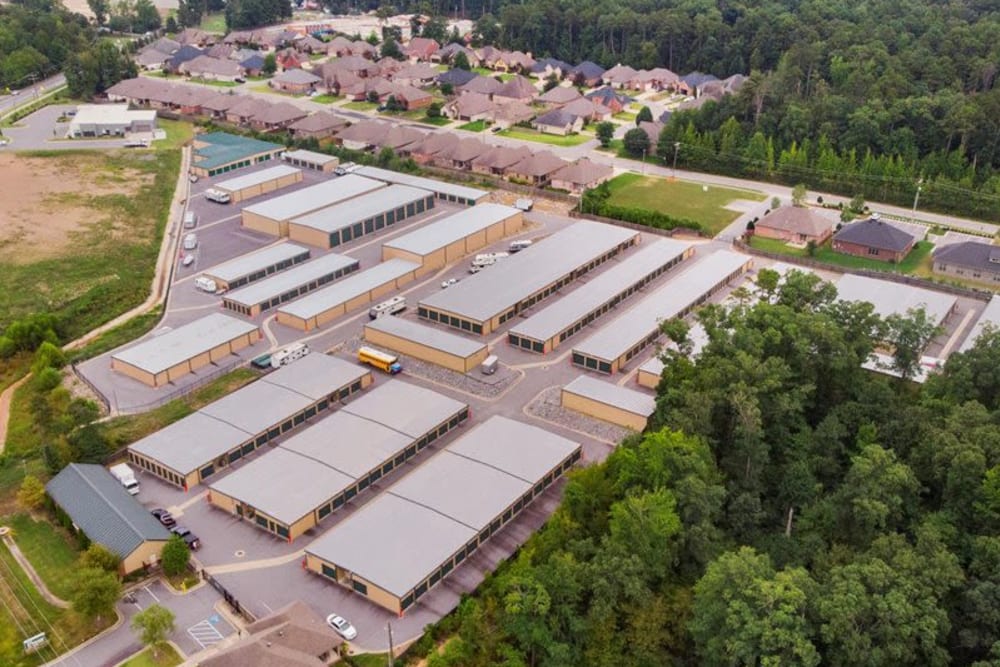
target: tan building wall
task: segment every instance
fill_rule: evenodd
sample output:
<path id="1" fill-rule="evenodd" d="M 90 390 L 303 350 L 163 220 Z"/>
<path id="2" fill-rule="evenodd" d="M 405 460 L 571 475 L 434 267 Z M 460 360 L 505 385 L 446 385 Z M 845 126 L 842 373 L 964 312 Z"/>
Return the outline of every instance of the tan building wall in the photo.
<path id="1" fill-rule="evenodd" d="M 563 407 L 615 424 L 640 432 L 645 429 L 648 420 L 646 416 L 638 414 L 566 391 L 564 387 L 561 392 L 561 403 Z"/>
<path id="2" fill-rule="evenodd" d="M 330 248 L 329 238 L 329 234 L 320 230 L 291 222 L 287 223 L 288 239 L 317 247 L 326 248 Z"/>
<path id="3" fill-rule="evenodd" d="M 226 192 L 230 192 L 232 203 L 237 203 L 250 198 L 273 192 L 302 181 L 302 172 L 296 172 L 290 174 L 245 188 L 236 190 L 230 190 L 223 188 L 218 188 Z"/>
<path id="4" fill-rule="evenodd" d="M 255 330 L 220 345 L 210 350 L 203 352 L 168 369 L 155 374 L 141 369 L 119 359 L 112 358 L 112 369 L 142 382 L 153 387 L 157 387 L 180 378 L 229 355 L 252 345 L 261 339 L 259 330 Z"/>
<path id="5" fill-rule="evenodd" d="M 367 327 L 364 330 L 365 340 L 375 345 L 384 347 L 402 354 L 426 361 L 464 374 L 479 365 L 488 355 L 488 349 L 486 345 L 476 352 L 468 357 L 462 357 L 435 349 L 422 344 Z"/>
<path id="6" fill-rule="evenodd" d="M 281 310 L 277 312 L 276 318 L 279 323 L 296 328 L 303 331 L 308 331 L 321 326 L 352 310 L 368 304 L 382 296 L 415 280 L 419 274 L 419 268 L 396 279 L 382 284 L 363 294 L 357 296 L 344 303 L 337 304 L 311 318 L 303 318 L 289 314 Z"/>
<path id="7" fill-rule="evenodd" d="M 353 579 L 364 584 L 367 589 L 367 598 L 374 603 L 397 614 L 401 613 L 401 602 L 399 598 L 361 577 L 354 575 Z M 352 583 L 352 575 L 346 571 L 311 554 L 306 552 L 306 568 L 329 579 L 323 572 L 324 565 L 336 571 L 336 582 L 349 590 L 353 590 Z"/>
<path id="8" fill-rule="evenodd" d="M 421 264 L 421 275 L 443 267 L 447 264 L 452 263 L 490 244 L 520 231 L 523 226 L 523 215 L 520 211 L 503 220 L 499 221 L 487 228 L 475 232 L 444 247 L 422 256 L 400 249 L 382 246 L 382 261 L 392 258 L 398 258 L 416 262 Z"/>
<path id="9" fill-rule="evenodd" d="M 243 209 L 242 214 L 241 225 L 248 229 L 275 236 L 283 237 L 288 235 L 288 221 L 281 221 L 272 219 Z"/>
<path id="10" fill-rule="evenodd" d="M 150 540 L 143 543 L 132 552 L 122 559 L 120 566 L 120 572 L 125 575 L 140 569 L 147 564 L 152 564 L 159 561 L 159 556 L 166 542 L 162 540 Z"/>
<path id="11" fill-rule="evenodd" d="M 661 379 L 662 378 L 658 375 L 642 369 L 640 369 L 637 374 L 637 383 L 641 386 L 653 389 L 657 388 Z"/>
<path id="12" fill-rule="evenodd" d="M 233 516 L 238 518 L 237 505 L 241 504 L 244 508 L 253 506 L 242 502 L 211 488 L 209 492 L 209 501 L 212 505 Z M 315 511 L 314 509 L 288 527 L 289 533 L 288 541 L 292 541 L 317 524 Z M 256 528 L 272 534 L 276 534 L 258 524 L 254 520 L 243 517 L 246 522 Z M 262 515 L 269 516 L 265 512 L 261 512 L 255 507 L 255 512 Z"/>

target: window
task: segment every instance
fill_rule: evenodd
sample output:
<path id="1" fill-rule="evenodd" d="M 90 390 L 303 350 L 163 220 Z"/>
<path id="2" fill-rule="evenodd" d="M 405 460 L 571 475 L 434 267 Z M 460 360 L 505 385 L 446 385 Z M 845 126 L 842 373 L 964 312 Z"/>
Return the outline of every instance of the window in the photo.
<path id="1" fill-rule="evenodd" d="M 321 567 L 322 574 L 332 579 L 336 580 L 336 573 L 335 569 L 324 563 L 323 563 Z"/>
<path id="2" fill-rule="evenodd" d="M 368 591 L 367 586 L 363 583 L 354 579 L 352 582 L 353 589 L 357 592 L 366 596 Z"/>
<path id="3" fill-rule="evenodd" d="M 879 254 L 879 249 L 869 247 L 867 251 L 869 255 L 878 256 Z"/>

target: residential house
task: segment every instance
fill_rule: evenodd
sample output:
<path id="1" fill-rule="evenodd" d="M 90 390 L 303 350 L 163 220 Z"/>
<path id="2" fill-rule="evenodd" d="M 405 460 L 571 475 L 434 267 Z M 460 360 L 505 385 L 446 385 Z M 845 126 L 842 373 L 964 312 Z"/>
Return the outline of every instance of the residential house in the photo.
<path id="1" fill-rule="evenodd" d="M 472 161 L 481 156 L 490 150 L 490 146 L 479 139 L 470 137 L 460 140 L 451 150 L 440 153 L 433 159 L 436 165 L 466 171 L 471 169 Z"/>
<path id="2" fill-rule="evenodd" d="M 571 70 L 572 66 L 560 60 L 552 58 L 544 58 L 536 61 L 530 69 L 531 75 L 542 80 L 554 76 L 558 79 L 564 78 Z"/>
<path id="3" fill-rule="evenodd" d="M 599 122 L 610 120 L 613 116 L 613 112 L 608 108 L 598 102 L 584 98 L 580 98 L 562 106 L 561 111 L 581 117 L 584 123 Z"/>
<path id="4" fill-rule="evenodd" d="M 295 122 L 305 118 L 308 112 L 288 102 L 280 102 L 271 105 L 257 113 L 251 120 L 251 127 L 263 131 L 274 131 L 283 129 Z"/>
<path id="5" fill-rule="evenodd" d="M 536 110 L 524 103 L 519 101 L 510 101 L 504 104 L 498 104 L 490 114 L 489 119 L 494 125 L 502 129 L 506 129 L 520 123 L 525 123 L 531 120 L 537 114 Z"/>
<path id="6" fill-rule="evenodd" d="M 552 175 L 564 166 L 565 162 L 550 151 L 539 151 L 505 169 L 505 176 L 509 179 L 525 183 L 537 187 L 544 187 L 550 184 Z"/>
<path id="7" fill-rule="evenodd" d="M 875 215 L 868 219 L 846 225 L 833 236 L 832 247 L 834 251 L 855 256 L 887 262 L 898 263 L 911 251 L 916 241 L 914 236 L 882 220 Z"/>
<path id="8" fill-rule="evenodd" d="M 354 56 L 366 58 L 372 60 L 378 57 L 379 51 L 377 47 L 363 40 L 358 39 L 352 42 L 350 54 Z"/>
<path id="9" fill-rule="evenodd" d="M 435 80 L 440 85 L 450 84 L 454 89 L 458 89 L 476 78 L 478 75 L 468 70 L 456 69 L 452 69 L 445 72 L 438 74 Z"/>
<path id="10" fill-rule="evenodd" d="M 506 103 L 510 101 L 517 101 L 528 103 L 537 95 L 538 91 L 528 78 L 518 75 L 502 84 L 501 88 L 494 93 L 493 100 L 499 103 Z"/>
<path id="11" fill-rule="evenodd" d="M 305 94 L 314 90 L 323 82 L 322 78 L 311 73 L 300 69 L 291 69 L 280 73 L 268 81 L 268 85 L 272 88 L 284 92 L 294 94 Z"/>
<path id="12" fill-rule="evenodd" d="M 551 187 L 568 191 L 574 194 L 582 194 L 584 190 L 590 189 L 610 179 L 615 171 L 611 166 L 594 162 L 587 157 L 583 157 L 572 163 L 564 166 L 552 174 L 550 183 Z"/>
<path id="13" fill-rule="evenodd" d="M 322 65 L 322 68 L 333 68 L 351 72 L 361 78 L 372 76 L 378 76 L 380 69 L 377 64 L 360 56 L 350 55 Z"/>
<path id="14" fill-rule="evenodd" d="M 707 83 L 714 81 L 718 81 L 718 78 L 710 74 L 706 74 L 695 71 L 681 77 L 677 85 L 678 91 L 688 95 L 699 97 L 701 94 L 700 88 Z"/>
<path id="15" fill-rule="evenodd" d="M 137 54 L 134 59 L 138 67 L 145 71 L 158 71 L 162 70 L 167 62 L 170 58 L 170 54 L 165 54 L 155 49 L 147 48 Z"/>
<path id="16" fill-rule="evenodd" d="M 183 45 L 167 60 L 164 69 L 170 73 L 179 73 L 181 65 L 198 57 L 204 55 L 202 50 L 190 45 Z"/>
<path id="17" fill-rule="evenodd" d="M 294 122 L 288 126 L 292 136 L 297 139 L 306 138 L 324 139 L 329 137 L 338 131 L 347 127 L 349 121 L 331 113 L 320 111 Z"/>
<path id="18" fill-rule="evenodd" d="M 357 84 L 341 88 L 341 94 L 347 98 L 356 101 L 365 101 L 373 99 L 383 103 L 393 91 L 394 87 L 392 83 L 380 77 L 360 79 Z"/>
<path id="19" fill-rule="evenodd" d="M 604 68 L 590 61 L 583 61 L 571 69 L 567 77 L 577 85 L 582 85 L 588 87 L 593 87 L 599 85 L 605 72 Z"/>
<path id="20" fill-rule="evenodd" d="M 275 58 L 278 66 L 283 70 L 300 69 L 307 60 L 298 52 L 292 48 L 286 48 L 275 53 Z"/>
<path id="21" fill-rule="evenodd" d="M 237 62 L 226 59 L 225 60 L 202 55 L 181 64 L 179 68 L 180 73 L 196 78 L 207 80 L 228 81 L 232 82 L 244 75 L 244 71 Z"/>
<path id="22" fill-rule="evenodd" d="M 322 64 L 317 71 L 318 76 L 322 78 L 324 88 L 334 94 L 343 94 L 342 89 L 357 85 L 361 82 L 361 78 L 355 73 L 336 66 L 336 62 Z"/>
<path id="23" fill-rule="evenodd" d="M 403 66 L 388 77 L 395 83 L 419 87 L 429 85 L 435 81 L 440 72 L 426 63 L 420 63 L 416 64 Z"/>
<path id="24" fill-rule="evenodd" d="M 574 86 L 557 86 L 538 96 L 538 101 L 556 106 L 560 106 L 581 98 L 580 92 Z"/>
<path id="25" fill-rule="evenodd" d="M 430 107 L 433 101 L 433 96 L 427 92 L 409 85 L 402 85 L 394 83 L 389 94 L 392 97 L 407 110 L 412 110 Z"/>
<path id="26" fill-rule="evenodd" d="M 215 58 L 238 60 L 235 58 L 231 58 L 233 53 L 240 50 L 231 45 L 223 44 L 215 44 L 206 50 L 205 55 Z"/>
<path id="27" fill-rule="evenodd" d="M 301 52 L 310 54 L 327 53 L 327 44 L 311 35 L 305 35 L 294 42 L 295 48 Z"/>
<path id="28" fill-rule="evenodd" d="M 469 122 L 488 119 L 490 114 L 496 106 L 489 96 L 478 93 L 467 93 L 456 98 L 444 106 L 442 111 L 445 116 L 452 119 Z"/>
<path id="29" fill-rule="evenodd" d="M 426 137 L 428 133 L 410 126 L 404 125 L 393 125 L 378 143 L 380 148 L 389 147 L 398 154 L 403 155 L 408 153 L 408 147 L 421 141 Z"/>
<path id="30" fill-rule="evenodd" d="M 477 58 L 482 66 L 492 70 L 497 60 L 503 55 L 503 51 L 491 45 L 487 45 L 476 51 Z"/>
<path id="31" fill-rule="evenodd" d="M 247 76 L 252 76 L 256 77 L 262 75 L 265 63 L 265 58 L 260 53 L 252 55 L 241 61 L 239 61 L 241 67 Z"/>
<path id="32" fill-rule="evenodd" d="M 192 116 L 197 115 L 211 115 L 211 112 L 204 109 L 203 104 L 212 100 L 217 96 L 219 92 L 205 88 L 184 86 L 177 91 L 177 95 L 174 99 L 172 105 L 180 114 Z"/>
<path id="33" fill-rule="evenodd" d="M 426 62 L 430 60 L 432 55 L 439 50 L 440 46 L 436 40 L 422 37 L 415 37 L 410 40 L 408 44 L 402 48 L 403 55 L 407 57 L 412 63 L 421 62 Z"/>
<path id="34" fill-rule="evenodd" d="M 1000 282 L 1000 248 L 988 242 L 967 241 L 950 244 L 936 249 L 933 255 L 933 272 L 964 279 L 969 279 L 994 283 Z"/>
<path id="35" fill-rule="evenodd" d="M 496 176 L 503 176 L 510 167 L 531 156 L 532 150 L 525 146 L 494 146 L 478 157 L 473 159 L 471 163 L 471 170 L 475 173 Z"/>
<path id="36" fill-rule="evenodd" d="M 373 120 L 363 120 L 350 126 L 336 134 L 335 139 L 337 143 L 348 149 L 355 150 L 368 150 L 378 145 L 394 126 L 389 123 Z"/>
<path id="37" fill-rule="evenodd" d="M 350 54 L 352 48 L 353 42 L 349 39 L 341 35 L 338 35 L 326 43 L 326 51 L 328 55 L 339 57 Z"/>
<path id="38" fill-rule="evenodd" d="M 677 74 L 665 68 L 655 68 L 651 70 L 639 70 L 628 85 L 629 88 L 641 91 L 650 91 L 675 90 L 680 80 Z"/>
<path id="39" fill-rule="evenodd" d="M 612 110 L 613 113 L 619 113 L 626 109 L 629 104 L 633 102 L 633 98 L 622 94 L 609 86 L 603 86 L 590 92 L 585 95 L 586 98 L 595 101 Z"/>
<path id="40" fill-rule="evenodd" d="M 584 124 L 584 117 L 567 112 L 561 109 L 554 109 L 535 118 L 533 125 L 538 131 L 549 134 L 562 135 L 566 135 L 580 132 Z"/>
<path id="41" fill-rule="evenodd" d="M 471 49 L 459 43 L 452 42 L 441 48 L 430 56 L 430 61 L 440 63 L 452 63 L 455 57 L 459 52 L 464 53 L 471 67 L 479 66 L 480 62 L 478 55 Z"/>
<path id="42" fill-rule="evenodd" d="M 211 34 L 199 29 L 193 28 L 185 28 L 182 32 L 177 35 L 175 41 L 181 45 L 204 46 L 214 44 L 218 41 L 217 36 Z"/>
<path id="43" fill-rule="evenodd" d="M 503 83 L 497 79 L 476 75 L 477 76 L 461 87 L 461 93 L 480 93 L 491 97 L 503 88 Z"/>
<path id="44" fill-rule="evenodd" d="M 217 120 L 225 120 L 227 110 L 244 100 L 244 96 L 215 92 L 212 97 L 201 102 L 201 109 L 203 114 Z"/>
<path id="45" fill-rule="evenodd" d="M 764 238 L 773 239 L 804 246 L 811 241 L 818 246 L 826 242 L 832 235 L 836 222 L 820 212 L 808 207 L 782 206 L 756 222 L 754 229 L 754 235 Z"/>
<path id="46" fill-rule="evenodd" d="M 270 107 L 270 103 L 260 99 L 247 96 L 242 96 L 241 101 L 227 109 L 225 117 L 227 122 L 238 125 L 249 125 L 252 119 L 259 113 Z"/>
<path id="47" fill-rule="evenodd" d="M 397 73 L 409 65 L 401 61 L 399 61 L 389 57 L 385 57 L 375 62 L 377 69 L 377 74 L 373 74 L 385 78 L 390 79 Z M 438 73 L 435 69 L 435 75 Z"/>
<path id="48" fill-rule="evenodd" d="M 649 155 L 656 155 L 657 146 L 661 132 L 666 124 L 656 121 L 643 121 L 638 124 L 638 128 L 644 131 L 649 139 Z"/>
<path id="49" fill-rule="evenodd" d="M 509 52 L 503 50 L 494 60 L 492 67 L 495 71 L 510 72 L 529 72 L 534 65 L 535 61 L 531 54 L 518 51 Z"/>
<path id="50" fill-rule="evenodd" d="M 724 96 L 738 92 L 746 80 L 745 76 L 740 74 L 736 74 L 724 80 L 709 81 L 701 85 L 699 89 L 699 100 L 703 97 L 709 98 L 720 101 Z"/>
<path id="51" fill-rule="evenodd" d="M 445 132 L 433 132 L 428 134 L 421 140 L 407 147 L 407 151 L 412 159 L 419 164 L 426 164 L 432 162 L 437 155 L 441 153 L 449 152 L 455 148 L 459 142 L 459 137 L 454 134 Z"/>
<path id="52" fill-rule="evenodd" d="M 627 65 L 623 65 L 620 63 L 604 72 L 602 79 L 605 84 L 617 89 L 629 88 L 638 73 L 638 71 Z"/>
<path id="53" fill-rule="evenodd" d="M 222 42 L 226 44 L 243 45 L 253 44 L 253 35 L 252 31 L 234 31 L 227 33 Z"/>

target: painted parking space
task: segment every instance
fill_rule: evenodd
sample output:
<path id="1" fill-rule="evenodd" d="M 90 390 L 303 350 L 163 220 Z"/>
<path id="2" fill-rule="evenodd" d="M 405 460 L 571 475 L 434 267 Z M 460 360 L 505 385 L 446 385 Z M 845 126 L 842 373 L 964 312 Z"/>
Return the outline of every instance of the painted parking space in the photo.
<path id="1" fill-rule="evenodd" d="M 220 642 L 224 637 L 217 627 L 221 620 L 219 614 L 214 614 L 208 618 L 191 626 L 186 630 L 188 634 L 203 650 Z"/>

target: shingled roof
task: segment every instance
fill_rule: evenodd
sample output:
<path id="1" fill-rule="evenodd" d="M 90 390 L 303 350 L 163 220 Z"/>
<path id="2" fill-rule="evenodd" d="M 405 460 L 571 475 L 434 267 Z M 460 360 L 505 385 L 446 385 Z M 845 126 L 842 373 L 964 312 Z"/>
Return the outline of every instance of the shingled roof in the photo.
<path id="1" fill-rule="evenodd" d="M 818 212 L 806 207 L 788 206 L 782 206 L 760 220 L 756 226 L 819 237 L 825 237 L 834 226 L 834 221 Z"/>
<path id="2" fill-rule="evenodd" d="M 834 237 L 835 241 L 850 243 L 893 252 L 901 252 L 906 250 L 914 243 L 915 239 L 912 235 L 894 226 L 876 218 L 870 218 L 866 220 L 850 224 L 841 229 Z"/>
<path id="3" fill-rule="evenodd" d="M 950 244 L 935 250 L 933 257 L 934 261 L 963 267 L 971 269 L 985 270 L 993 272 L 1000 272 L 1000 247 L 984 242 L 968 241 Z"/>

